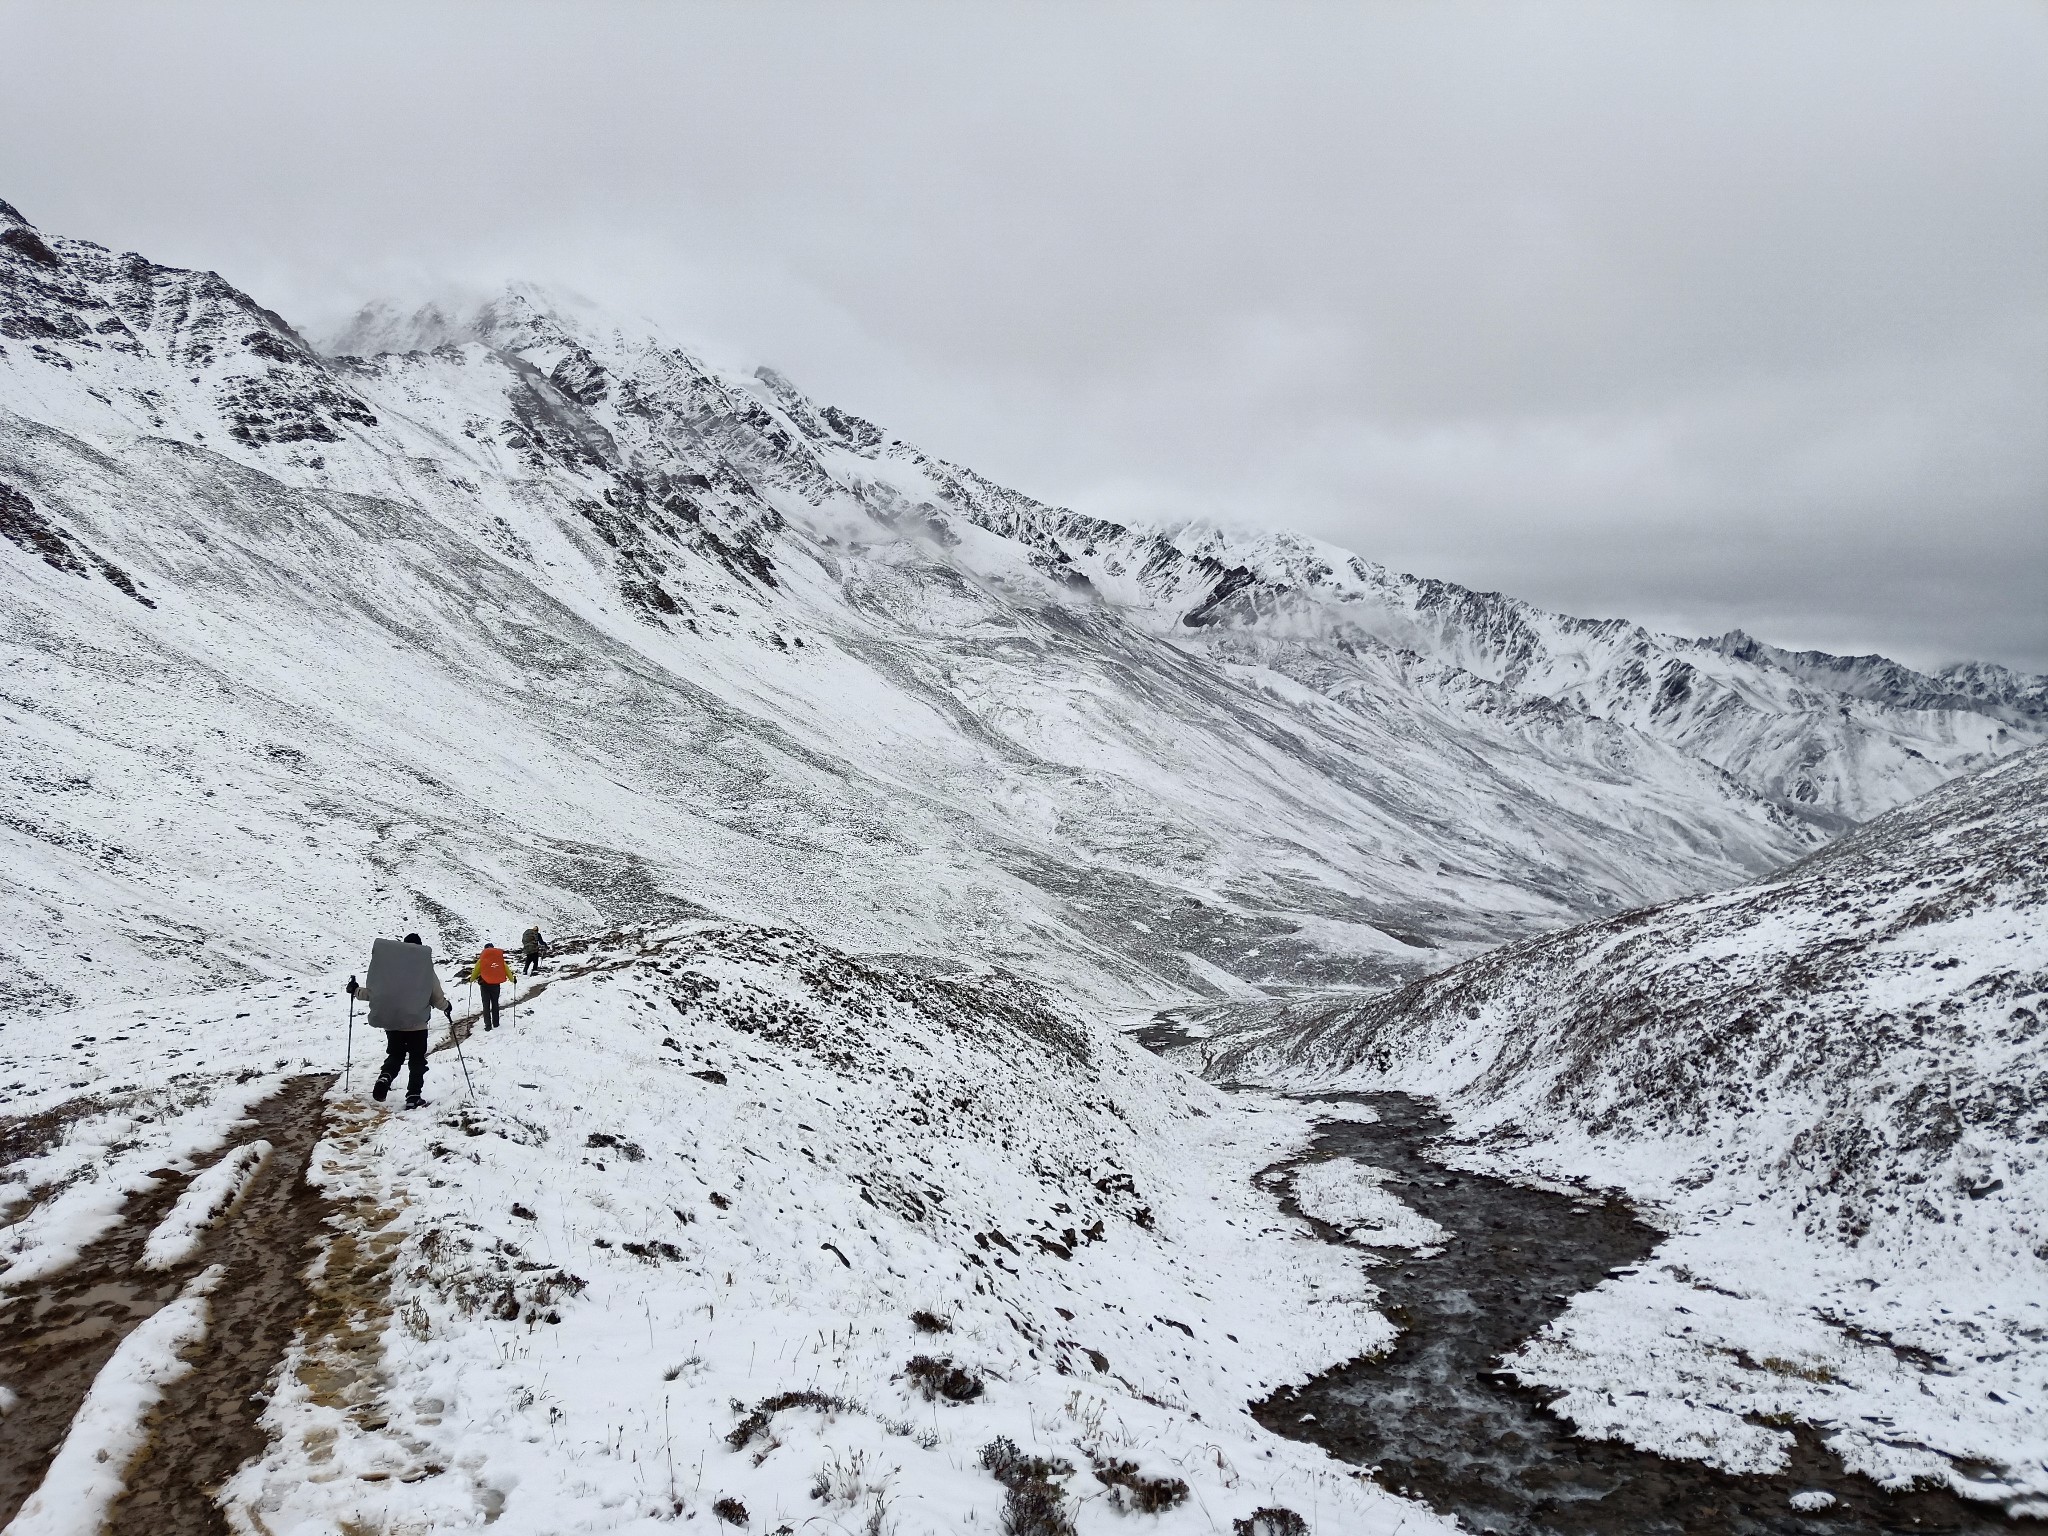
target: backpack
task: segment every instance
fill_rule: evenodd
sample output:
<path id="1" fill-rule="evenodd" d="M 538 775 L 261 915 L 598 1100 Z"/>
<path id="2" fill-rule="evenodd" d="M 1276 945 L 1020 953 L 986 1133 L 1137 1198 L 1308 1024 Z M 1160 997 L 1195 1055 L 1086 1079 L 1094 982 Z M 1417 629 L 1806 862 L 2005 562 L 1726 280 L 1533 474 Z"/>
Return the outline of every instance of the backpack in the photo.
<path id="1" fill-rule="evenodd" d="M 435 984 L 430 947 L 381 938 L 374 941 L 367 973 L 367 985 L 370 999 L 369 1022 L 373 1028 L 401 1031 L 423 1030 L 428 1026 Z"/>
<path id="2" fill-rule="evenodd" d="M 501 985 L 509 979 L 505 953 L 496 947 L 486 947 L 480 953 L 476 967 L 476 977 L 479 982 L 490 985 Z"/>

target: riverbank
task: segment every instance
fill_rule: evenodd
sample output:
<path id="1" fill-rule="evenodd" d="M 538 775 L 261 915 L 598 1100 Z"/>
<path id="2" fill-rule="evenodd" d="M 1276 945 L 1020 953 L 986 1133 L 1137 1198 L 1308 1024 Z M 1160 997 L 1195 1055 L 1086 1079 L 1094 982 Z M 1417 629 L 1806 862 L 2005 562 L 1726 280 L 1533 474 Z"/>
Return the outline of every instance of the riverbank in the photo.
<path id="1" fill-rule="evenodd" d="M 1381 1310 L 1403 1330 L 1386 1354 L 1338 1367 L 1254 1405 L 1255 1418 L 1273 1432 L 1315 1444 L 1480 1531 L 1510 1536 L 1700 1536 L 1820 1536 L 1824 1533 L 1988 1533 L 2035 1527 L 1940 1490 L 1893 1492 L 1845 1469 L 1811 1429 L 1799 1429 L 1786 1467 L 1776 1472 L 1733 1476 L 1696 1461 L 1657 1456 L 1614 1439 L 1586 1439 L 1545 1409 L 1547 1394 L 1522 1385 L 1501 1363 L 1565 1312 L 1573 1299 L 1648 1260 L 1663 1237 L 1619 1200 L 1519 1184 L 1449 1167 L 1431 1152 L 1451 1124 L 1423 1098 L 1388 1092 L 1316 1096 L 1335 1112 L 1306 1151 L 1266 1170 L 1260 1181 L 1280 1194 L 1287 1214 L 1309 1221 L 1331 1242 L 1370 1251 Z M 1337 1162 L 1356 1163 L 1362 1180 L 1397 1199 L 1442 1237 L 1420 1248 L 1377 1246 L 1315 1215 L 1316 1201 L 1295 1200 L 1304 1173 Z"/>

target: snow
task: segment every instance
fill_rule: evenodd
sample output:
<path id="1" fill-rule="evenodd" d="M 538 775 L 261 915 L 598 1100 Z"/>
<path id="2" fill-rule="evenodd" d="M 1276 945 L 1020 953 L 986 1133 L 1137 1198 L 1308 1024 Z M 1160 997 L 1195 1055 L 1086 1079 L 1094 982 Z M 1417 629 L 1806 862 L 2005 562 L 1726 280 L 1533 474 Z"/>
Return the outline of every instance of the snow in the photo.
<path id="1" fill-rule="evenodd" d="M 95 1379 L 41 1483 L 0 1536 L 99 1536 L 113 1503 L 123 1490 L 126 1467 L 145 1442 L 147 1414 L 161 1398 L 163 1388 L 192 1369 L 179 1354 L 206 1338 L 208 1293 L 219 1282 L 220 1270 L 211 1268 L 187 1283 L 178 1297 L 149 1316 L 124 1338 Z"/>
<path id="2" fill-rule="evenodd" d="M 207 1231 L 219 1222 L 243 1193 L 272 1149 L 270 1142 L 257 1140 L 234 1149 L 193 1177 L 165 1218 L 150 1234 L 140 1260 L 145 1269 L 172 1269 L 196 1252 Z"/>
<path id="3" fill-rule="evenodd" d="M 234 1481 L 228 1499 L 277 1532 L 386 1521 L 554 1532 L 637 1529 L 739 1498 L 763 1530 L 823 1513 L 852 1530 L 878 1509 L 902 1532 L 997 1528 L 1003 1490 L 979 1465 L 980 1448 L 999 1435 L 1079 1468 L 1069 1483 L 1082 1531 L 1120 1529 L 1090 1455 L 1187 1480 L 1193 1494 L 1158 1527 L 1201 1532 L 1270 1504 L 1318 1512 L 1324 1530 L 1452 1529 L 1308 1447 L 1270 1437 L 1248 1417 L 1252 1398 L 1391 1339 L 1357 1259 L 1281 1218 L 1251 1176 L 1307 1140 L 1306 1112 L 1237 1104 L 1104 1030 L 1060 1017 L 1000 976 L 927 980 L 851 962 L 794 933 L 705 924 L 632 933 L 575 961 L 509 1030 L 468 1039 L 473 1105 L 446 1056 L 436 1056 L 428 1114 L 392 1114 L 338 1098 L 339 1129 L 316 1151 L 314 1174 L 361 1243 L 387 1242 L 395 1259 L 374 1389 L 334 1396 L 328 1339 L 302 1340 L 266 1415 L 272 1449 Z M 982 1379 L 982 1395 L 962 1404 L 924 1398 L 904 1370 L 916 1355 L 950 1358 Z M 782 1409 L 756 1441 L 735 1450 L 736 1409 L 785 1392 L 819 1392 L 844 1407 Z M 921 1310 L 950 1326 L 927 1334 L 911 1320 Z"/>
<path id="4" fill-rule="evenodd" d="M 24 524 L 0 544 L 0 869 L 0 935 L 0 1010 L 31 1016 L 353 966 L 370 926 L 468 945 L 509 924 L 592 927 L 690 909 L 806 926 L 844 949 L 965 956 L 1022 970 L 1096 1008 L 1161 1006 L 1258 987 L 1379 986 L 1531 930 L 1756 874 L 1818 844 L 1819 832 L 2040 737 L 2033 683 L 1972 673 L 1967 686 L 1738 644 L 1677 641 L 1396 574 L 1310 539 L 1119 526 L 1042 504 L 805 398 L 776 374 L 734 374 L 590 303 L 522 287 L 467 309 L 375 310 L 343 340 L 375 357 L 324 357 L 223 281 L 49 236 L 57 268 L 0 249 L 0 311 L 36 342 L 0 354 L 0 480 L 67 554 L 46 560 Z M 1695 679 L 1682 709 L 1660 705 L 1678 665 Z"/>
<path id="5" fill-rule="evenodd" d="M 1001 972 L 960 967 L 941 977 L 838 954 L 795 932 L 704 922 L 639 930 L 555 955 L 511 1028 L 465 1041 L 475 1103 L 449 1050 L 433 1055 L 426 1112 L 398 1113 L 336 1087 L 310 1174 L 335 1204 L 331 1248 L 313 1273 L 343 1331 L 309 1330 L 294 1346 L 265 1419 L 272 1447 L 231 1485 L 227 1502 L 275 1531 L 331 1529 L 343 1520 L 554 1531 L 634 1529 L 738 1497 L 763 1529 L 820 1515 L 855 1530 L 880 1506 L 900 1533 L 996 1527 L 1004 1493 L 978 1460 L 995 1436 L 1075 1464 L 1066 1485 L 1083 1532 L 1123 1528 L 1089 1454 L 1189 1482 L 1190 1500 L 1157 1523 L 1194 1532 L 1278 1504 L 1351 1532 L 1452 1529 L 1311 1448 L 1269 1436 L 1246 1413 L 1249 1401 L 1391 1340 L 1362 1261 L 1283 1217 L 1253 1176 L 1308 1143 L 1310 1111 L 1225 1097 Z M 146 1172 L 176 1146 L 189 1167 L 230 1136 L 247 1103 L 308 1064 L 337 1068 L 346 1022 L 341 1000 L 282 985 L 231 989 L 97 1014 L 93 1070 L 111 1085 L 143 1078 L 186 1042 L 262 1020 L 261 1047 L 284 1067 L 238 1084 L 232 1059 L 187 1072 L 156 1109 L 111 1093 L 34 1175 L 61 1178 L 88 1145 Z M 25 1108 L 65 1103 L 60 1042 L 11 1030 L 0 1041 L 7 1079 L 42 1083 Z M 918 1354 L 951 1358 L 984 1380 L 974 1402 L 926 1401 L 903 1371 Z M 777 1412 L 767 1436 L 735 1451 L 733 1405 L 806 1389 L 852 1406 Z M 221 1170 L 181 1205 L 195 1222 L 232 1184 Z M 392 1260 L 386 1282 L 364 1282 L 365 1254 Z M 920 1332 L 917 1311 L 946 1319 L 950 1332 Z M 152 1238 L 191 1227 L 175 1212 Z M 809 1498 L 821 1476 L 838 1503 Z"/>
<path id="6" fill-rule="evenodd" d="M 523 287 L 461 312 L 369 314 L 348 340 L 375 357 L 326 357 L 224 281 L 52 237 L 56 266 L 0 247 L 0 1078 L 8 1114 L 62 1122 L 54 1142 L 6 1169 L 0 1285 L 58 1273 L 163 1169 L 197 1168 L 288 1075 L 361 1055 L 338 984 L 378 933 L 426 932 L 447 962 L 539 920 L 550 933 L 618 931 L 469 1049 L 476 1104 L 439 1054 L 427 1114 L 393 1115 L 339 1089 L 313 1171 L 339 1213 L 316 1283 L 346 1323 L 307 1330 L 265 1415 L 274 1443 L 229 1493 L 267 1531 L 500 1523 L 515 1531 L 617 1530 L 744 1500 L 754 1519 L 917 1530 L 995 1528 L 1001 1493 L 978 1459 L 993 1437 L 1069 1461 L 1082 1530 L 1122 1529 L 1093 1457 L 1190 1484 L 1162 1528 L 1210 1531 L 1262 1504 L 1302 1508 L 1326 1530 L 1449 1529 L 1325 1457 L 1256 1428 L 1246 1402 L 1390 1340 L 1363 1263 L 1280 1216 L 1253 1176 L 1307 1144 L 1306 1111 L 1220 1095 L 1146 1058 L 1096 1020 L 1225 998 L 1275 1038 L 1311 1014 L 1349 1026 L 1366 995 L 1531 933 L 1772 871 L 1849 824 L 2043 740 L 2043 680 L 1656 635 L 1394 572 L 1303 537 L 1119 526 L 1042 504 L 804 397 L 778 375 L 732 373 L 591 305 Z M 1643 920 L 1678 930 L 1646 974 L 1633 918 L 1480 963 L 1486 983 L 1376 1066 L 1310 1042 L 1275 1069 L 1284 1081 L 1391 1081 L 1443 1096 L 1481 1168 L 1627 1188 L 1674 1228 L 1656 1263 L 1584 1297 L 1513 1362 L 1583 1426 L 1735 1465 L 1768 1465 L 1783 1434 L 1744 1415 L 1805 1417 L 1881 1479 L 1994 1464 L 1984 1497 L 2041 1505 L 2041 1164 L 1994 1085 L 2034 1079 L 2040 922 L 1980 866 L 1926 898 L 1908 881 L 1821 894 L 1801 875 Z M 1636 1005 L 1849 946 L 1870 961 L 1842 1018 L 1694 1031 L 1669 1048 Z M 1295 1175 L 1302 1208 L 1386 1247 L 1445 1236 L 1372 1179 L 1326 1163 Z M 131 1375 L 106 1377 L 107 1445 L 127 1445 L 166 1338 L 199 1314 L 196 1292 L 135 1334 Z M 150 1245 L 169 1263 L 235 1198 L 253 1149 L 198 1176 Z M 968 1403 L 927 1400 L 905 1373 L 914 1354 L 949 1356 L 984 1383 Z M 735 1450 L 733 1410 L 791 1390 L 820 1393 Z M 1242 1037 L 1206 1018 L 1188 1031 L 1225 1056 Z M 1920 1191 L 1888 1211 L 1874 1170 Z"/>
<path id="7" fill-rule="evenodd" d="M 1451 1235 L 1437 1223 L 1408 1206 L 1385 1187 L 1386 1172 L 1345 1158 L 1310 1164 L 1296 1171 L 1289 1191 L 1306 1214 L 1344 1230 L 1353 1239 L 1372 1247 L 1412 1249 L 1426 1256 L 1437 1251 Z"/>

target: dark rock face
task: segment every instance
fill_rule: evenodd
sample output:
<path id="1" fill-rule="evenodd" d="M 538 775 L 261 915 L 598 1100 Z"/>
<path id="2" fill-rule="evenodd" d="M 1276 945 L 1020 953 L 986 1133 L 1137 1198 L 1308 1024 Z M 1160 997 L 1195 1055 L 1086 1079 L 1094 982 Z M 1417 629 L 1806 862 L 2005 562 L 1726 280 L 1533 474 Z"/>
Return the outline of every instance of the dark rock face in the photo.
<path id="1" fill-rule="evenodd" d="M 85 567 L 70 539 L 38 511 L 29 497 L 9 486 L 0 483 L 0 535 L 41 558 L 45 563 L 58 570 L 73 574 L 85 575 Z"/>
<path id="2" fill-rule="evenodd" d="M 70 353 L 108 352 L 138 358 L 153 357 L 204 387 L 211 373 L 211 404 L 229 436 L 249 446 L 338 441 L 345 426 L 375 426 L 373 413 L 283 321 L 214 274 L 164 268 L 133 254 L 117 257 L 90 242 L 62 240 L 55 249 L 27 225 L 18 222 L 0 234 L 0 335 L 32 342 L 32 355 L 48 366 L 70 369 L 78 363 Z"/>
<path id="3" fill-rule="evenodd" d="M 0 230 L 0 245 L 35 263 L 49 267 L 59 267 L 63 264 L 33 229 L 17 226 Z"/>
<path id="4" fill-rule="evenodd" d="M 86 575 L 88 561 L 110 584 L 145 607 L 155 609 L 156 603 L 142 593 L 129 575 L 106 558 L 84 548 L 38 510 L 29 496 L 0 482 L 0 535 L 40 558 L 50 567 L 66 574 Z"/>

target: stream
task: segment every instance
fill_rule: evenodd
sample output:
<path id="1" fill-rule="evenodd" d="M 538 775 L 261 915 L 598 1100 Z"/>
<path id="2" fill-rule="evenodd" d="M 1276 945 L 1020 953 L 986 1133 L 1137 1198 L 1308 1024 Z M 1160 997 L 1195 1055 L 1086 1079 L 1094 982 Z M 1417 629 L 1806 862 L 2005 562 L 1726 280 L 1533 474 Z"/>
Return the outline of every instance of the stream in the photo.
<path id="1" fill-rule="evenodd" d="M 1308 1220 L 1284 1191 L 1293 1168 L 1330 1158 L 1351 1158 L 1391 1171 L 1388 1190 L 1453 1234 L 1441 1252 L 1422 1258 L 1407 1250 L 1376 1250 L 1371 1277 L 1383 1293 L 1378 1306 L 1404 1330 L 1385 1357 L 1346 1363 L 1252 1406 L 1256 1419 L 1274 1433 L 1322 1446 L 1343 1461 L 1376 1468 L 1380 1482 L 1455 1515 L 1471 1530 L 1510 1536 L 1862 1536 L 1866 1533 L 1986 1533 L 2044 1529 L 1943 1489 L 1893 1493 L 1845 1469 L 1814 1432 L 1801 1426 L 1788 1466 L 1776 1474 L 1735 1476 L 1610 1441 L 1581 1438 L 1545 1409 L 1543 1396 L 1495 1372 L 1497 1363 L 1566 1308 L 1570 1297 L 1645 1259 L 1662 1238 L 1621 1202 L 1554 1193 L 1447 1168 L 1428 1153 L 1451 1125 L 1426 1099 L 1388 1093 L 1313 1095 L 1314 1102 L 1360 1106 L 1378 1119 L 1329 1121 L 1306 1153 L 1261 1175 L 1290 1215 Z M 1793 1495 L 1818 1491 L 1837 1501 L 1826 1510 L 1804 1514 L 1790 1505 Z M 1351 1244 L 1339 1229 L 1311 1222 L 1329 1240 Z"/>

